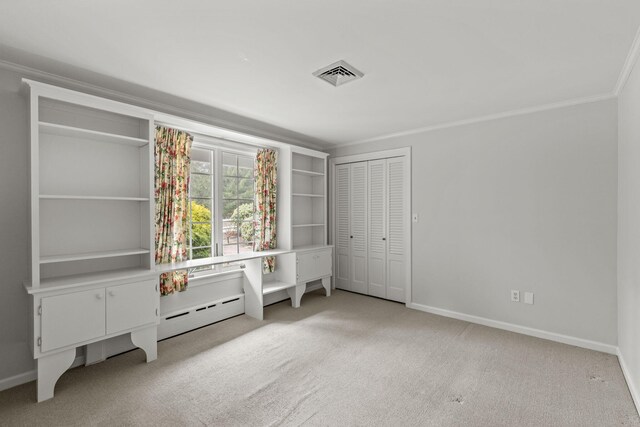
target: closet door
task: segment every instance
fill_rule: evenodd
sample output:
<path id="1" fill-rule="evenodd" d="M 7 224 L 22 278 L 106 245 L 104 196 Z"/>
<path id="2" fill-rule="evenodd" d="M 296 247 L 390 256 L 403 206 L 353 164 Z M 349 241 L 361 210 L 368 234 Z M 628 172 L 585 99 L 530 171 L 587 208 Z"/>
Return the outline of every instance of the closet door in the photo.
<path id="1" fill-rule="evenodd" d="M 336 253 L 335 260 L 335 284 L 336 288 L 347 290 L 351 290 L 350 283 L 350 196 L 350 164 L 343 164 L 335 167 L 335 215 L 335 249 Z"/>
<path id="2" fill-rule="evenodd" d="M 386 298 L 387 277 L 386 276 L 386 258 L 387 250 L 386 231 L 387 227 L 386 218 L 387 197 L 386 192 L 386 178 L 387 160 L 383 160 L 368 161 L 368 211 L 369 215 L 368 228 L 368 294 L 374 296 L 382 298 Z"/>
<path id="3" fill-rule="evenodd" d="M 386 298 L 394 301 L 405 302 L 405 291 L 408 278 L 406 266 L 409 261 L 406 251 L 407 240 L 406 233 L 409 226 L 408 219 L 408 213 L 405 208 L 405 192 L 404 186 L 405 160 L 402 156 L 398 158 L 391 158 L 387 160 L 387 195 L 388 200 L 387 253 L 387 285 Z"/>
<path id="4" fill-rule="evenodd" d="M 367 162 L 351 163 L 350 196 L 350 256 L 350 290 L 354 292 L 367 293 L 367 196 Z"/>

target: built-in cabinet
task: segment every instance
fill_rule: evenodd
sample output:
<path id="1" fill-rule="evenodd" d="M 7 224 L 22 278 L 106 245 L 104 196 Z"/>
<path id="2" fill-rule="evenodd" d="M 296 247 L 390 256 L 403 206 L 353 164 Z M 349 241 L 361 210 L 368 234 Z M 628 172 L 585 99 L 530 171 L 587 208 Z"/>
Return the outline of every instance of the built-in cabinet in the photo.
<path id="1" fill-rule="evenodd" d="M 154 270 L 153 138 L 153 116 L 140 108 L 32 81 L 25 80 L 30 90 L 31 278 L 24 286 L 31 297 L 32 329 L 31 346 L 38 365 L 38 401 L 52 398 L 56 380 L 74 361 L 76 347 L 124 334 L 130 334 L 132 342 L 145 350 L 148 362 L 156 358 L 159 299 L 157 275 Z"/>
<path id="2" fill-rule="evenodd" d="M 406 303 L 409 278 L 410 257 L 409 252 L 409 216 L 407 195 L 408 161 L 405 156 L 337 164 L 334 169 L 334 211 L 335 215 L 334 236 L 336 266 L 334 279 L 337 288 Z"/>

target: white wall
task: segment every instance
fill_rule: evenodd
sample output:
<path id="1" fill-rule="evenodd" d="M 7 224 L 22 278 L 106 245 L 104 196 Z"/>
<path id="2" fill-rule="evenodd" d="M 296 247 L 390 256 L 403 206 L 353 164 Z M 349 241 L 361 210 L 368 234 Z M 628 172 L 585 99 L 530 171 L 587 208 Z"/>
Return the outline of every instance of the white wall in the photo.
<path id="1" fill-rule="evenodd" d="M 626 368 L 630 389 L 635 390 L 634 398 L 639 398 L 637 392 L 640 388 L 640 68 L 637 63 L 619 98 L 619 148 L 618 159 L 619 165 L 618 222 L 618 334 L 619 350 Z"/>
<path id="2" fill-rule="evenodd" d="M 332 157 L 407 146 L 412 146 L 412 211 L 420 214 L 420 222 L 413 225 L 412 298 L 415 303 L 613 345 L 617 343 L 616 318 L 616 275 L 617 103 L 611 100 L 535 113 L 339 148 L 332 151 Z M 510 289 L 535 292 L 535 305 L 510 302 Z"/>
<path id="3" fill-rule="evenodd" d="M 29 190 L 28 141 L 28 104 L 24 93 L 20 93 L 20 79 L 18 75 L 0 70 L 0 243 L 1 247 L 0 252 L 0 380 L 32 369 L 33 363 L 29 356 L 27 344 L 27 295 L 22 285 L 28 274 L 29 222 L 28 206 Z"/>

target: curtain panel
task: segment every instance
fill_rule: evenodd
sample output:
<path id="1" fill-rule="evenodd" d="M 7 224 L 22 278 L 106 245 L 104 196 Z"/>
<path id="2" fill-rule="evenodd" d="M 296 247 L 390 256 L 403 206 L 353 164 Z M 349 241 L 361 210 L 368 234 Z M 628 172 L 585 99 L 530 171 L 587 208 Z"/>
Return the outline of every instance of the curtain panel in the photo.
<path id="1" fill-rule="evenodd" d="M 156 130 L 154 154 L 155 152 L 155 260 L 156 264 L 170 263 L 188 260 L 187 247 L 189 197 L 190 161 L 191 147 L 193 139 L 190 134 L 179 130 L 158 126 Z M 186 290 L 188 282 L 188 274 L 186 270 L 160 274 L 160 290 L 162 295 L 168 295 L 178 291 Z"/>
<path id="2" fill-rule="evenodd" d="M 254 171 L 256 191 L 256 204 L 257 208 L 256 215 L 255 228 L 254 251 L 262 251 L 276 248 L 276 199 L 277 177 L 277 158 L 276 151 L 271 149 L 260 149 L 257 154 Z M 275 271 L 275 257 L 264 257 L 263 272 L 268 273 Z"/>

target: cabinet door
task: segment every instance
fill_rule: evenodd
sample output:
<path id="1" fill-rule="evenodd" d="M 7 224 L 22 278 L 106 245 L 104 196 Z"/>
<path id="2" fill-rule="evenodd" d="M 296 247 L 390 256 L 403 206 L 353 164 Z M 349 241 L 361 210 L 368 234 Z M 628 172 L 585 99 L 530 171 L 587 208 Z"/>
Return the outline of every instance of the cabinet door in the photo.
<path id="1" fill-rule="evenodd" d="M 350 198 L 350 239 L 351 243 L 350 248 L 350 290 L 356 292 L 367 294 L 367 193 L 367 162 L 351 163 Z"/>
<path id="2" fill-rule="evenodd" d="M 316 263 L 314 258 L 315 254 L 314 252 L 306 252 L 298 254 L 297 265 L 298 271 L 297 278 L 297 282 L 300 283 L 306 282 L 314 279 L 316 275 Z"/>
<path id="3" fill-rule="evenodd" d="M 92 290 L 42 298 L 41 303 L 42 310 L 41 321 L 41 353 L 105 336 L 105 289 Z"/>
<path id="4" fill-rule="evenodd" d="M 405 163 L 404 158 L 393 158 L 387 160 L 388 226 L 387 273 L 387 299 L 404 302 L 406 298 L 405 292 L 407 285 L 407 263 L 409 262 L 406 251 L 407 241 L 407 232 L 409 228 L 409 214 L 405 209 L 406 196 L 404 183 Z"/>
<path id="5" fill-rule="evenodd" d="M 159 294 L 157 290 L 157 280 L 149 280 L 147 281 L 139 282 L 110 287 L 106 289 L 107 330 L 107 334 L 112 334 L 148 324 L 158 323 Z"/>
<path id="6" fill-rule="evenodd" d="M 368 229 L 368 294 L 378 297 L 386 298 L 386 254 L 387 250 L 386 239 L 386 210 L 387 205 L 386 194 L 386 160 L 368 161 L 368 210 L 369 214 Z"/>
<path id="7" fill-rule="evenodd" d="M 332 250 L 324 250 L 316 253 L 316 269 L 317 277 L 332 276 Z"/>
<path id="8" fill-rule="evenodd" d="M 345 164 L 343 165 L 337 165 L 335 169 L 335 222 L 335 239 L 336 261 L 335 282 L 336 288 L 341 289 L 350 290 L 350 223 L 350 197 L 349 193 L 350 187 L 350 165 Z"/>

